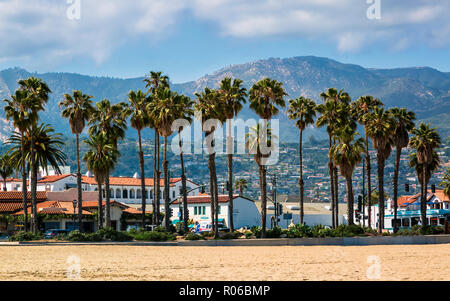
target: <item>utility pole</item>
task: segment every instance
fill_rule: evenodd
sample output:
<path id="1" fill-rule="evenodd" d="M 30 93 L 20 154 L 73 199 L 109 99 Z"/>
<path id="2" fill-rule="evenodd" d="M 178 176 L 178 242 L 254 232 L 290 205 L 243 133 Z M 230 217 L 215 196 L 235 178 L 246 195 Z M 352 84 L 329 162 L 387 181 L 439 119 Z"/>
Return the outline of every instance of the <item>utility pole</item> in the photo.
<path id="1" fill-rule="evenodd" d="M 273 192 L 272 198 L 274 203 L 275 209 L 275 226 L 279 225 L 278 224 L 278 213 L 277 198 L 276 193 L 277 195 L 276 182 L 276 174 L 274 174 L 272 178 L 272 187 L 273 185 L 272 194 Z"/>

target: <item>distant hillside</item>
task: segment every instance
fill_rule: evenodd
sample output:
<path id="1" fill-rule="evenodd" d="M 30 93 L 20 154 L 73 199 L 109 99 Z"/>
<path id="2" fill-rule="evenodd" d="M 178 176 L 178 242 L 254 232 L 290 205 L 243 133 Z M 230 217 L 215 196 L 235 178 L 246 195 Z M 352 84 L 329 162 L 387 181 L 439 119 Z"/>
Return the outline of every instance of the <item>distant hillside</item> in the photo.
<path id="1" fill-rule="evenodd" d="M 319 93 L 330 87 L 347 90 L 354 99 L 362 95 L 370 94 L 380 98 L 388 107 L 397 106 L 407 107 L 418 114 L 419 119 L 425 119 L 435 125 L 444 136 L 448 136 L 450 129 L 449 113 L 450 109 L 450 73 L 444 73 L 428 67 L 420 67 L 393 69 L 367 69 L 357 65 L 340 63 L 331 59 L 308 56 L 282 59 L 274 58 L 236 65 L 221 69 L 211 75 L 207 75 L 195 81 L 172 85 L 174 90 L 192 96 L 196 92 L 201 90 L 206 86 L 217 87 L 221 79 L 226 76 L 241 78 L 248 89 L 255 82 L 264 77 L 270 77 L 283 82 L 289 96 L 293 98 L 302 95 L 307 96 L 319 102 Z M 17 80 L 31 76 L 38 76 L 48 83 L 53 92 L 45 112 L 42 115 L 42 120 L 52 124 L 58 131 L 69 134 L 70 130 L 67 122 L 61 120 L 59 109 L 57 105 L 64 93 L 69 93 L 73 90 L 79 89 L 86 93 L 94 96 L 96 100 L 107 98 L 114 102 L 126 100 L 127 93 L 131 90 L 144 89 L 143 78 L 122 79 L 103 77 L 94 77 L 68 73 L 56 73 L 34 74 L 18 68 L 0 71 L 0 99 L 7 98 L 17 87 Z M 292 122 L 288 120 L 284 114 L 280 114 L 279 118 L 283 130 L 280 134 L 282 142 L 298 141 L 298 133 Z M 4 120 L 4 112 L 0 113 L 0 139 L 9 133 L 11 128 Z M 325 134 L 323 130 L 309 129 L 305 136 L 312 135 L 323 138 Z M 246 107 L 242 113 L 241 118 L 256 116 Z"/>

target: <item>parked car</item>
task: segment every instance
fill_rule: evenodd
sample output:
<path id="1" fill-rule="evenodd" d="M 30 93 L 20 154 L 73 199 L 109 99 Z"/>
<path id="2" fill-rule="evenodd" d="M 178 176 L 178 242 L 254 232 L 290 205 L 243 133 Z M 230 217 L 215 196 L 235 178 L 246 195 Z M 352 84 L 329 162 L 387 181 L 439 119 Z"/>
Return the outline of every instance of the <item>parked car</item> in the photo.
<path id="1" fill-rule="evenodd" d="M 200 227 L 199 231 L 202 232 L 209 232 L 213 231 L 212 224 L 211 222 L 200 222 Z M 223 224 L 219 222 L 218 227 L 219 232 L 228 232 L 231 230 Z"/>
<path id="2" fill-rule="evenodd" d="M 140 227 L 136 225 L 128 225 L 126 229 L 127 233 L 128 232 L 132 230 L 138 230 L 136 231 L 140 230 Z"/>
<path id="3" fill-rule="evenodd" d="M 46 239 L 50 239 L 54 238 L 60 234 L 64 234 L 65 235 L 69 233 L 69 231 L 64 229 L 50 229 L 46 231 L 44 237 Z"/>
<path id="4" fill-rule="evenodd" d="M 1 233 L 0 234 L 0 241 L 7 240 L 9 239 L 9 236 L 7 234 Z"/>
<path id="5" fill-rule="evenodd" d="M 229 229 L 226 225 L 219 223 L 218 226 L 219 233 L 220 231 L 224 232 L 228 232 L 230 231 L 230 227 Z"/>

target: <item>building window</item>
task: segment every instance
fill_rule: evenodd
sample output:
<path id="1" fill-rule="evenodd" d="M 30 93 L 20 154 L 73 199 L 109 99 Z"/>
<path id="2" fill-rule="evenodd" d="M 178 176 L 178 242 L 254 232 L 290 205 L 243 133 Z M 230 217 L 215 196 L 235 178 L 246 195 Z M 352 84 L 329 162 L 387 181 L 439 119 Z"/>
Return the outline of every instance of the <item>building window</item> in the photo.
<path id="1" fill-rule="evenodd" d="M 123 189 L 122 198 L 127 199 L 128 197 L 128 190 L 127 189 Z"/>
<path id="2" fill-rule="evenodd" d="M 150 190 L 150 199 L 153 199 L 153 190 Z M 146 191 L 147 193 L 147 190 Z"/>
<path id="3" fill-rule="evenodd" d="M 130 189 L 130 198 L 133 199 L 135 198 L 135 190 L 134 189 Z"/>
<path id="4" fill-rule="evenodd" d="M 113 198 L 114 198 L 114 189 L 110 189 L 110 197 Z"/>
<path id="5" fill-rule="evenodd" d="M 402 221 L 402 226 L 405 227 L 409 227 L 410 224 L 409 219 L 410 218 L 403 218 Z"/>
<path id="6" fill-rule="evenodd" d="M 137 189 L 136 196 L 136 198 L 140 198 L 138 199 L 142 198 L 142 196 L 141 189 Z"/>
<path id="7" fill-rule="evenodd" d="M 149 197 L 149 193 L 147 189 L 145 191 L 145 198 L 148 199 Z"/>
<path id="8" fill-rule="evenodd" d="M 197 215 L 198 213 L 196 205 L 194 208 L 194 215 Z"/>
<path id="9" fill-rule="evenodd" d="M 116 189 L 116 198 L 121 198 L 121 190 L 120 189 Z"/>
<path id="10" fill-rule="evenodd" d="M 175 192 L 176 191 L 172 191 L 172 198 L 175 198 L 176 197 Z"/>

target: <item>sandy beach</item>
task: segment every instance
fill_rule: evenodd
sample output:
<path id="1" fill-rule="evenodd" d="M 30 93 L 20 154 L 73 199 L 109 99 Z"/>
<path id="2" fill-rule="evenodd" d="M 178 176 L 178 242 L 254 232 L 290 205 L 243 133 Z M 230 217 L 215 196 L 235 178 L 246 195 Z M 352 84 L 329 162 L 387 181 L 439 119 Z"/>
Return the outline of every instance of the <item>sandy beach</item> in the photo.
<path id="1" fill-rule="evenodd" d="M 6 246 L 0 247 L 2 262 L 0 266 L 0 280 L 69 280 L 73 279 L 90 280 L 222 280 L 227 281 L 238 280 L 391 280 L 450 280 L 450 243 L 440 245 L 409 245 L 344 247 L 336 246 L 293 246 L 271 247 L 161 247 L 139 246 Z"/>

